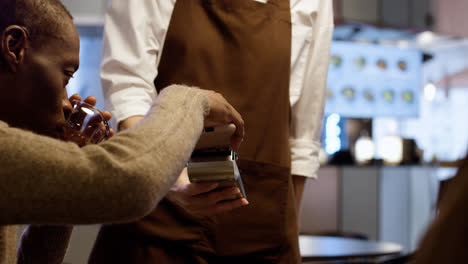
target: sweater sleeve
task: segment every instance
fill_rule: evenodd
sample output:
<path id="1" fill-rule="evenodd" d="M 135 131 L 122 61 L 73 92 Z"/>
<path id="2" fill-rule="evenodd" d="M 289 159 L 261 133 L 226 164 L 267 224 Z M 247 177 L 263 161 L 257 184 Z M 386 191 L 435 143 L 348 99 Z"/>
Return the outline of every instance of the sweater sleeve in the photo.
<path id="1" fill-rule="evenodd" d="M 102 143 L 81 148 L 72 143 L 67 143 L 0 124 L 0 178 L 2 182 L 0 189 L 1 196 L 0 201 L 0 224 L 78 224 L 111 223 L 131 221 L 143 217 L 153 209 L 175 181 L 190 155 L 203 128 L 204 117 L 208 114 L 210 106 L 206 97 L 197 89 L 174 85 L 165 89 L 158 97 L 147 115 L 137 126 L 122 132 Z"/>

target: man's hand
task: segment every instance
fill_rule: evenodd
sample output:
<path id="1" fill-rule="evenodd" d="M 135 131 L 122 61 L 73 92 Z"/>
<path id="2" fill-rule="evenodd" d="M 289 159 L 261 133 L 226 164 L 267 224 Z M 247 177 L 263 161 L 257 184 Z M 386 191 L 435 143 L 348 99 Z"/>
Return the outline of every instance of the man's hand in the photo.
<path id="1" fill-rule="evenodd" d="M 231 147 L 236 151 L 238 150 L 243 139 L 244 135 L 244 121 L 241 116 L 239 112 L 232 106 L 228 103 L 226 99 L 220 94 L 210 90 L 204 90 L 200 89 L 208 99 L 210 106 L 210 112 L 205 119 L 204 127 L 209 127 L 217 125 L 221 125 L 233 123 L 236 127 L 236 130 L 232 137 L 231 142 Z M 119 130 L 126 129 L 133 126 L 145 117 L 141 116 L 132 116 L 120 122 L 119 126 Z"/>
<path id="2" fill-rule="evenodd" d="M 240 191 L 237 187 L 226 188 L 218 190 L 215 190 L 218 184 L 216 182 L 198 183 L 190 183 L 188 177 L 187 170 L 185 167 L 174 186 L 170 190 L 166 196 L 166 198 L 183 208 L 192 216 L 198 218 L 209 216 L 228 211 L 248 204 L 248 201 L 244 198 L 235 198 L 239 197 Z"/>
<path id="3" fill-rule="evenodd" d="M 97 101 L 96 97 L 92 96 L 89 96 L 83 101 L 93 106 L 95 106 L 95 105 Z M 82 101 L 82 97 L 78 94 L 73 94 L 73 95 L 69 97 L 69 101 L 71 102 L 74 100 Z M 105 119 L 108 121 L 111 119 L 112 115 L 110 112 L 106 111 L 102 111 L 103 114 Z M 114 133 L 114 131 L 111 127 L 109 137 L 112 137 Z"/>
<path id="4" fill-rule="evenodd" d="M 241 116 L 239 112 L 231 105 L 227 101 L 222 95 L 213 91 L 207 90 L 201 90 L 205 95 L 208 99 L 210 104 L 210 112 L 205 119 L 205 127 L 228 124 L 232 123 L 236 125 L 236 130 L 232 138 L 231 143 L 232 148 L 237 151 L 243 139 L 244 135 L 244 121 Z"/>

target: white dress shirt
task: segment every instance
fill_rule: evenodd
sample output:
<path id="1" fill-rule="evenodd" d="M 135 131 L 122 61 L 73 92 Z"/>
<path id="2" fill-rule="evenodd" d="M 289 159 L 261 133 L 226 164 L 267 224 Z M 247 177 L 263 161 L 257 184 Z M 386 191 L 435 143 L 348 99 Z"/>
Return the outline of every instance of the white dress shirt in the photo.
<path id="1" fill-rule="evenodd" d="M 101 77 L 106 109 L 112 112 L 116 124 L 129 117 L 137 115 L 144 115 L 149 109 L 157 94 L 153 81 L 158 73 L 157 69 L 163 48 L 165 38 L 176 0 L 111 0 L 105 20 L 103 55 L 101 69 Z M 290 0 L 292 25 L 291 67 L 290 86 L 291 121 L 290 138 L 292 165 L 292 174 L 315 178 L 319 166 L 318 157 L 325 99 L 326 81 L 329 62 L 329 51 L 333 28 L 333 13 L 331 0 Z M 268 0 L 251 0 L 265 2 Z"/>

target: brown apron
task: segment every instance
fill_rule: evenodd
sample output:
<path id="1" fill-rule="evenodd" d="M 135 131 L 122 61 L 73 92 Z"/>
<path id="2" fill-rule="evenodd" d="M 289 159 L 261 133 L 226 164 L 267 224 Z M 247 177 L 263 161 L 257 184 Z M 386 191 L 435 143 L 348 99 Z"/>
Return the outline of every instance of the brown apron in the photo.
<path id="1" fill-rule="evenodd" d="M 173 12 L 155 82 L 155 86 L 158 90 L 175 83 L 190 85 L 220 92 L 242 115 L 245 121 L 246 136 L 239 152 L 239 165 L 250 205 L 211 218 L 193 219 L 181 208 L 164 198 L 153 213 L 136 223 L 123 225 L 105 226 L 101 230 L 91 257 L 91 263 L 300 263 L 297 235 L 298 234 L 292 182 L 290 171 L 289 125 L 290 119 L 289 91 L 291 36 L 290 4 L 288 0 L 269 0 L 267 4 L 249 0 L 177 0 Z"/>

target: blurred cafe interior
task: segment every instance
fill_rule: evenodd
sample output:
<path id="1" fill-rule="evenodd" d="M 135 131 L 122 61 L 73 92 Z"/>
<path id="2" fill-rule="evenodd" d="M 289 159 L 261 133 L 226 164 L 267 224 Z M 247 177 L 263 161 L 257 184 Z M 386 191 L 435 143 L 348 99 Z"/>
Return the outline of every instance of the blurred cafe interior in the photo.
<path id="1" fill-rule="evenodd" d="M 466 0 L 334 0 L 335 25 L 328 76 L 327 95 L 322 137 L 321 166 L 318 179 L 307 181 L 300 213 L 300 234 L 322 234 L 357 237 L 377 241 L 392 242 L 401 245 L 403 253 L 415 251 L 421 238 L 436 213 L 441 188 L 456 172 L 456 162 L 465 156 L 468 144 L 468 37 L 468 17 L 464 16 L 468 8 Z M 102 92 L 100 88 L 99 72 L 104 16 L 108 0 L 63 0 L 74 16 L 81 38 L 80 69 L 68 87 L 68 94 L 98 95 L 98 108 L 103 108 Z M 98 226 L 88 226 L 75 229 L 65 262 L 84 263 L 96 234 Z"/>

